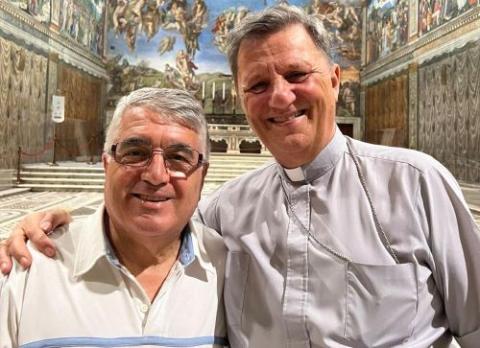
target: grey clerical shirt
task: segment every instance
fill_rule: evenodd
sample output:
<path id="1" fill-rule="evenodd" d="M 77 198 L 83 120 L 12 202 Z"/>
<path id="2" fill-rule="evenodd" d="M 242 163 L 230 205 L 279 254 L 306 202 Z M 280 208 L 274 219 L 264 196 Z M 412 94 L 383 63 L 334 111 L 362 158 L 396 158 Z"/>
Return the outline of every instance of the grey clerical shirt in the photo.
<path id="1" fill-rule="evenodd" d="M 230 344 L 234 347 L 415 347 L 447 347 L 453 335 L 463 347 L 479 347 L 480 338 L 480 234 L 455 180 L 447 170 L 431 157 L 415 151 L 368 144 L 345 138 L 337 128 L 334 138 L 311 164 L 287 172 L 278 163 L 272 163 L 227 183 L 200 203 L 198 215 L 208 225 L 221 233 L 229 250 L 226 267 L 225 298 Z"/>

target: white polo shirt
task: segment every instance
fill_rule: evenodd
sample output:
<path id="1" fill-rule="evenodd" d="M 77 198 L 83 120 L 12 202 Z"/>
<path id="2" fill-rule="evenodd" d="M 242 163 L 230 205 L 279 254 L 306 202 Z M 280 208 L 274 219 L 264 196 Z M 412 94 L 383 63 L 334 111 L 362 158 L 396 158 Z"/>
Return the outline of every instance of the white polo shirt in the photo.
<path id="1" fill-rule="evenodd" d="M 52 235 L 59 249 L 57 259 L 49 259 L 30 246 L 34 262 L 28 271 L 23 271 L 17 263 L 10 275 L 0 280 L 0 347 L 120 347 L 217 347 L 227 345 L 223 300 L 224 268 L 226 251 L 221 237 L 214 231 L 196 222 L 190 222 L 183 236 L 179 259 L 175 264 L 152 304 L 133 275 L 118 262 L 104 233 L 103 222 L 104 205 L 85 221 L 72 223 L 67 233 L 65 229 L 57 231 Z"/>

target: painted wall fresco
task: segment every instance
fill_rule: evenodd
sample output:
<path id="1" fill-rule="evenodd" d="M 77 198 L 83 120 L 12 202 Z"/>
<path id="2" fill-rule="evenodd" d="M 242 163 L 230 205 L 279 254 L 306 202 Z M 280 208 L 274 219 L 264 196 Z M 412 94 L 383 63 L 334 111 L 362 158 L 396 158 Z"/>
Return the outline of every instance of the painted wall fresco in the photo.
<path id="1" fill-rule="evenodd" d="M 418 31 L 420 36 L 434 29 L 440 25 L 469 10 L 473 7 L 478 5 L 478 0 L 419 0 L 419 26 Z"/>
<path id="2" fill-rule="evenodd" d="M 367 15 L 367 62 L 372 62 L 396 49 L 406 44 L 408 40 L 408 0 L 371 0 L 368 2 Z"/>
<path id="3" fill-rule="evenodd" d="M 69 37 L 82 45 L 92 52 L 102 56 L 104 55 L 105 8 L 105 0 L 9 0 L 9 2 L 32 16 L 38 21 L 47 25 L 52 24 L 52 27 L 56 29 L 62 34 Z"/>
<path id="4" fill-rule="evenodd" d="M 103 56 L 104 52 L 104 39 L 105 17 L 105 0 L 53 0 L 52 4 L 61 2 L 60 6 L 52 8 L 52 23 L 57 23 L 61 33 L 73 39 L 89 49 L 93 52 Z"/>
<path id="5" fill-rule="evenodd" d="M 255 0 L 221 1 L 215 0 L 111 0 L 108 3 L 107 66 L 111 79 L 110 96 L 118 96 L 143 86 L 163 86 L 183 88 L 195 92 L 209 110 L 225 110 L 225 104 L 231 105 L 237 113 L 239 108 L 230 78 L 230 71 L 225 55 L 225 41 L 227 33 L 248 13 L 279 2 L 270 0 L 259 1 Z M 334 54 L 343 71 L 342 78 L 347 88 L 341 91 L 340 104 L 344 107 L 339 111 L 346 115 L 356 115 L 358 109 L 360 52 L 361 48 L 361 0 L 345 0 L 336 2 L 317 0 L 293 0 L 288 3 L 302 7 L 320 17 L 324 22 L 334 42 Z"/>
<path id="6" fill-rule="evenodd" d="M 400 47 L 405 45 L 408 41 L 409 37 L 421 36 L 426 34 L 434 29 L 471 9 L 479 4 L 479 0 L 421 0 L 417 1 L 401 0 L 369 0 L 367 6 L 367 50 L 366 59 L 367 63 L 373 62 Z M 416 16 L 413 18 L 408 18 L 412 16 Z"/>

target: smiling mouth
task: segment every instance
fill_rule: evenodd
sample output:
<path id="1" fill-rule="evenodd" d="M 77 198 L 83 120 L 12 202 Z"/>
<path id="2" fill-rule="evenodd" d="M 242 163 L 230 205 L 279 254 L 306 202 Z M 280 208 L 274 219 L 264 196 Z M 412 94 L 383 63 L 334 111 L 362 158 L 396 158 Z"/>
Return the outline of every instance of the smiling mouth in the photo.
<path id="1" fill-rule="evenodd" d="M 270 122 L 275 124 L 279 124 L 284 123 L 299 117 L 304 116 L 306 111 L 304 110 L 300 110 L 299 112 L 293 113 L 289 115 L 285 115 L 281 116 L 273 117 L 266 119 Z"/>
<path id="2" fill-rule="evenodd" d="M 134 194 L 132 195 L 139 199 L 143 202 L 153 202 L 155 203 L 160 202 L 164 202 L 170 200 L 170 198 L 166 197 L 153 196 L 149 195 L 139 194 Z"/>

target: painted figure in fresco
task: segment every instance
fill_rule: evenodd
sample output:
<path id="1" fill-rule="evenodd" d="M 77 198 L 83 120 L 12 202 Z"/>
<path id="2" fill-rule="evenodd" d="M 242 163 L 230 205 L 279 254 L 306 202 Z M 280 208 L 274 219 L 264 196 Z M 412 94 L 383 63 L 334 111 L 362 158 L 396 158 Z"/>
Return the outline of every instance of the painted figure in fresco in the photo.
<path id="1" fill-rule="evenodd" d="M 467 0 L 459 0 L 455 1 L 457 2 L 457 8 L 459 12 L 461 12 L 466 4 L 467 4 Z"/>
<path id="2" fill-rule="evenodd" d="M 440 0 L 433 0 L 433 11 L 432 16 L 433 26 L 435 27 L 439 25 L 440 25 L 441 21 L 442 8 L 442 4 Z"/>
<path id="3" fill-rule="evenodd" d="M 181 34 L 185 34 L 186 30 L 187 17 L 186 16 L 186 0 L 172 0 L 169 10 L 170 10 L 172 21 L 174 25 L 174 26 Z"/>
<path id="4" fill-rule="evenodd" d="M 37 0 L 30 0 L 28 8 L 29 13 L 30 13 L 35 16 L 37 13 Z"/>
<path id="5" fill-rule="evenodd" d="M 197 26 L 197 30 L 200 30 L 204 28 L 206 24 L 207 20 L 207 8 L 205 3 L 204 0 L 194 0 L 192 12 L 192 17 L 191 22 L 195 23 Z"/>
<path id="6" fill-rule="evenodd" d="M 399 33 L 399 44 L 403 46 L 407 43 L 408 37 L 408 1 L 406 0 L 402 0 L 399 2 L 399 6 L 398 11 L 399 11 L 398 18 L 398 25 L 396 29 Z"/>
<path id="7" fill-rule="evenodd" d="M 72 19 L 73 11 L 73 0 L 64 0 L 64 5 L 62 8 L 62 17 L 61 30 L 67 33 L 70 27 Z"/>
<path id="8" fill-rule="evenodd" d="M 125 38 L 127 45 L 127 46 L 131 52 L 135 51 L 135 47 L 138 29 L 138 24 L 134 22 L 130 21 L 128 21 L 126 25 Z"/>
<path id="9" fill-rule="evenodd" d="M 176 41 L 176 38 L 173 36 L 166 36 L 160 41 L 159 46 L 157 50 L 160 56 L 167 52 L 172 51 Z"/>
<path id="10" fill-rule="evenodd" d="M 430 5 L 429 0 L 420 0 L 419 6 L 420 26 L 420 33 L 422 34 L 427 32 L 431 30 L 432 24 L 432 10 Z"/>
<path id="11" fill-rule="evenodd" d="M 50 1 L 48 0 L 28 0 L 28 7 L 27 11 L 39 21 L 45 23 L 49 22 L 50 18 Z"/>
<path id="12" fill-rule="evenodd" d="M 355 116 L 355 115 L 356 109 L 355 111 L 356 98 L 355 93 L 351 87 L 350 83 L 349 82 L 345 82 L 342 86 L 342 93 L 341 97 L 345 107 L 349 112 L 351 116 Z"/>
<path id="13" fill-rule="evenodd" d="M 137 18 L 141 18 L 142 16 L 142 9 L 145 4 L 145 1 L 147 0 L 130 0 L 130 9 L 133 15 L 137 17 Z"/>
<path id="14" fill-rule="evenodd" d="M 237 24 L 248 14 L 249 10 L 244 7 L 240 7 L 236 9 L 232 8 L 225 11 L 222 14 L 216 18 L 212 31 L 214 35 L 214 43 L 219 50 L 224 53 L 226 52 L 226 39 L 228 34 L 234 27 Z"/>
<path id="15" fill-rule="evenodd" d="M 316 0 L 312 0 L 310 5 L 306 8 L 308 12 L 317 16 L 324 24 L 327 28 L 331 39 L 334 43 L 334 45 L 344 58 L 351 60 L 356 60 L 360 58 L 361 25 L 358 11 L 359 9 L 347 3 L 330 1 Z"/>
<path id="16" fill-rule="evenodd" d="M 180 73 L 177 68 L 171 66 L 167 63 L 168 64 L 165 64 L 164 72 L 165 82 L 166 80 L 166 85 L 170 87 L 182 89 L 186 89 L 185 84 L 186 81 Z"/>
<path id="17" fill-rule="evenodd" d="M 161 23 L 161 17 L 160 13 L 158 9 L 157 2 L 150 0 L 146 5 L 142 17 L 141 15 L 142 29 L 147 36 L 147 40 L 150 41 L 157 32 Z"/>
<path id="18" fill-rule="evenodd" d="M 189 55 L 183 50 L 179 50 L 176 56 L 175 62 L 183 83 L 183 88 L 189 90 L 196 90 L 197 86 L 195 78 L 195 70 L 198 68 L 191 59 Z"/>
<path id="19" fill-rule="evenodd" d="M 118 0 L 117 5 L 116 5 L 112 15 L 113 28 L 116 33 L 119 34 L 124 32 L 127 23 L 126 14 L 128 4 L 127 0 Z"/>
<path id="20" fill-rule="evenodd" d="M 191 17 L 188 22 L 186 27 L 186 31 L 184 36 L 186 49 L 191 59 L 195 59 L 195 54 L 199 49 L 199 44 L 198 39 L 201 32 L 207 25 L 207 8 L 203 0 L 195 0 L 193 4 Z"/>
<path id="21" fill-rule="evenodd" d="M 22 10 L 27 11 L 28 11 L 28 7 L 29 5 L 28 0 L 10 0 L 10 3 L 15 6 Z"/>

